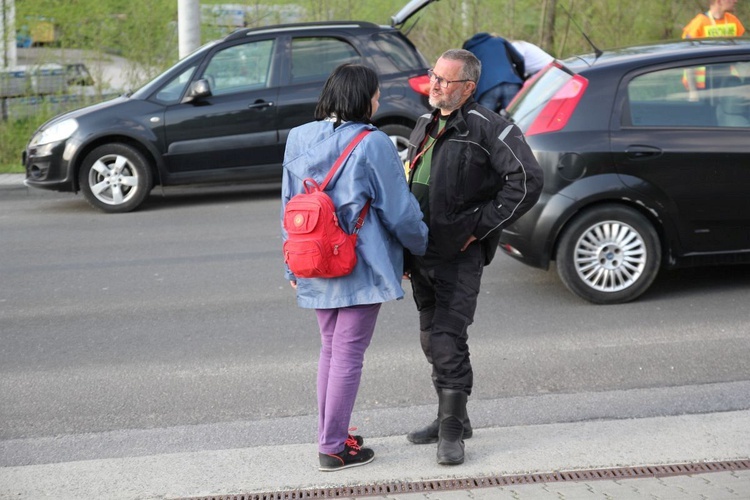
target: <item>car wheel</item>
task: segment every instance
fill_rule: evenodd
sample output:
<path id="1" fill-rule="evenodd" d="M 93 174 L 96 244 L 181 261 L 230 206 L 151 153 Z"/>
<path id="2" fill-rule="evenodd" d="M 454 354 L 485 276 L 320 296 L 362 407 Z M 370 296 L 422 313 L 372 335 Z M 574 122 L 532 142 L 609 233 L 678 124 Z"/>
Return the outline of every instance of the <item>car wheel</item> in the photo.
<path id="1" fill-rule="evenodd" d="M 398 124 L 390 124 L 380 127 L 380 130 L 389 136 L 389 137 L 396 147 L 402 162 L 406 161 L 410 134 L 411 136 L 412 129 L 406 126 Z"/>
<path id="2" fill-rule="evenodd" d="M 106 212 L 115 213 L 127 212 L 136 209 L 147 197 L 152 187 L 152 172 L 146 159 L 138 150 L 128 145 L 115 143 L 99 146 L 86 156 L 79 174 L 79 180 L 80 186 L 88 202 L 94 207 Z"/>
<path id="3" fill-rule="evenodd" d="M 568 226 L 561 237 L 557 253 L 557 265 L 559 276 L 569 290 L 588 301 L 599 304 L 613 304 L 631 301 L 646 291 L 653 282 L 658 272 L 661 258 L 661 247 L 657 233 L 646 217 L 634 210 L 623 206 L 607 205 L 590 210 L 575 218 Z"/>

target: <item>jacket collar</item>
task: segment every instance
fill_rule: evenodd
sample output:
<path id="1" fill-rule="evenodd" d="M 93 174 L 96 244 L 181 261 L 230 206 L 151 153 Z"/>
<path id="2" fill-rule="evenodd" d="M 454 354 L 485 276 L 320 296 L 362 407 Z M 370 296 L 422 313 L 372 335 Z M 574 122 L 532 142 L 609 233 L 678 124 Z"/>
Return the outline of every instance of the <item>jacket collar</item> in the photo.
<path id="1" fill-rule="evenodd" d="M 446 124 L 446 129 L 455 128 L 458 134 L 462 136 L 468 134 L 469 130 L 468 124 L 466 118 L 468 112 L 476 106 L 473 96 L 472 96 L 459 108 L 451 113 Z M 431 123 L 435 123 L 439 119 L 440 109 L 436 109 L 432 111 Z"/>

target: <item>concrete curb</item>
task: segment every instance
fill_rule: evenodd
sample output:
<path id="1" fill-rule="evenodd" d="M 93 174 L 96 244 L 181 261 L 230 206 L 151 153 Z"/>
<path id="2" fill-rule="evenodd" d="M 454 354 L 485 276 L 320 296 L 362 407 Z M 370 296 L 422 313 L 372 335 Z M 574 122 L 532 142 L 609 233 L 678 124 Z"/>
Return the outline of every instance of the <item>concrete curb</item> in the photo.
<path id="1" fill-rule="evenodd" d="M 434 446 L 412 446 L 400 435 L 366 440 L 376 452 L 376 460 L 370 465 L 329 474 L 318 472 L 316 447 L 314 443 L 284 445 L 96 460 L 0 468 L 0 498 L 68 498 L 151 499 L 243 494 L 302 488 L 325 488 L 399 481 L 410 481 L 489 476 L 550 471 L 747 459 L 750 448 L 750 410 L 693 415 L 477 429 L 473 438 L 467 442 L 467 462 L 460 467 L 447 468 L 435 464 Z"/>
<path id="2" fill-rule="evenodd" d="M 26 187 L 23 182 L 25 178 L 25 174 L 0 174 L 0 189 L 7 189 L 22 188 Z"/>

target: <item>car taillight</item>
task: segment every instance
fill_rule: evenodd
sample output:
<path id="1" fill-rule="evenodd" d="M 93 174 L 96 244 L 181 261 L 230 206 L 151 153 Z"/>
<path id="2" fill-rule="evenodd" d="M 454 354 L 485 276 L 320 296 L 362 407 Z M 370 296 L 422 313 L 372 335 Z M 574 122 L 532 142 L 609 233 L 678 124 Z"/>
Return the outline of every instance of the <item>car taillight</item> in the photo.
<path id="1" fill-rule="evenodd" d="M 547 103 L 528 129 L 525 135 L 528 136 L 558 131 L 563 129 L 574 112 L 588 84 L 588 80 L 576 74 L 561 88 L 555 94 Z"/>
<path id="2" fill-rule="evenodd" d="M 409 83 L 410 87 L 416 92 L 425 95 L 429 95 L 430 89 L 430 81 L 429 76 L 425 74 L 420 76 L 410 78 Z"/>

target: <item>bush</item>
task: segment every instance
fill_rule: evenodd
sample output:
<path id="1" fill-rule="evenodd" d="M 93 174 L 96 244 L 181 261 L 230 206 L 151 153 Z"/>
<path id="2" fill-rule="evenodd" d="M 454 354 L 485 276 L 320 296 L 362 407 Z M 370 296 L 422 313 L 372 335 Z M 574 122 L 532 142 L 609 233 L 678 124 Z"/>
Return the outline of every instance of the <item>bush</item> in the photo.
<path id="1" fill-rule="evenodd" d="M 40 117 L 36 116 L 6 121 L 0 121 L 0 173 L 24 173 L 24 168 L 21 163 L 21 153 L 34 132 L 44 120 L 40 121 Z"/>
<path id="2" fill-rule="evenodd" d="M 44 123 L 55 116 L 68 111 L 101 101 L 101 98 L 94 97 L 79 99 L 63 100 L 53 95 L 46 98 L 38 97 L 33 97 L 21 100 L 21 103 L 8 104 L 8 108 L 12 111 L 8 120 L 0 120 L 0 173 L 22 173 L 26 171 L 21 163 L 21 153 L 36 130 Z"/>

